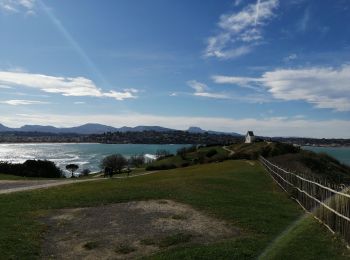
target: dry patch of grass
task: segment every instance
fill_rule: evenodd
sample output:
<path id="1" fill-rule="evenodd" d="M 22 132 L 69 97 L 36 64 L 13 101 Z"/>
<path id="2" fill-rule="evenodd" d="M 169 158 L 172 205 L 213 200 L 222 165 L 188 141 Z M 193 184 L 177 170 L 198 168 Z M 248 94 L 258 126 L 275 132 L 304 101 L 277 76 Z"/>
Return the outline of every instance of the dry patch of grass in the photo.
<path id="1" fill-rule="evenodd" d="M 48 230 L 44 235 L 44 241 L 42 251 L 42 258 L 75 259 L 79 258 L 118 259 L 135 258 L 149 255 L 164 249 L 187 244 L 206 244 L 238 236 L 239 230 L 222 221 L 210 217 L 198 211 L 187 205 L 168 200 L 152 200 L 135 202 L 121 203 L 98 207 L 67 209 L 52 211 L 39 219 L 48 226 Z"/>

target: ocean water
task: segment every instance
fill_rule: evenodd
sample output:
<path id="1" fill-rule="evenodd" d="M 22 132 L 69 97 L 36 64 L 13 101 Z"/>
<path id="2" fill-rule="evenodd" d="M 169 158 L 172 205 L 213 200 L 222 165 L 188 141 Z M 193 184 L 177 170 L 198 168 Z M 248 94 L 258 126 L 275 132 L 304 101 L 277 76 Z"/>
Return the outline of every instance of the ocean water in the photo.
<path id="1" fill-rule="evenodd" d="M 350 166 L 350 147 L 322 147 L 306 146 L 301 147 L 306 150 L 310 150 L 314 152 L 321 153 L 326 153 L 331 156 L 335 158 L 342 163 Z"/>
<path id="2" fill-rule="evenodd" d="M 0 161 L 6 161 L 14 163 L 22 163 L 27 160 L 34 159 L 49 160 L 55 162 L 57 166 L 64 170 L 66 165 L 72 163 L 79 165 L 79 171 L 83 169 L 88 169 L 95 172 L 100 170 L 100 161 L 106 156 L 117 153 L 124 155 L 126 157 L 143 154 L 146 158 L 153 159 L 157 150 L 161 149 L 169 151 L 171 153 L 175 154 L 178 149 L 189 145 L 167 144 L 169 145 L 147 144 L 81 144 L 72 144 L 56 143 L 52 144 L 44 143 L 38 143 L 36 144 L 0 144 Z"/>

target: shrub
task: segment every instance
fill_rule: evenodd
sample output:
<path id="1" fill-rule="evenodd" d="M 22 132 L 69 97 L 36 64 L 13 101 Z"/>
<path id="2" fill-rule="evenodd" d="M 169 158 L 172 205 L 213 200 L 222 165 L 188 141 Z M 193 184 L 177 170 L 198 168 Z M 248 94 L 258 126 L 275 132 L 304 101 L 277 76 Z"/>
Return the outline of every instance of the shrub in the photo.
<path id="1" fill-rule="evenodd" d="M 54 162 L 49 161 L 45 160 L 28 160 L 22 164 L 14 164 L 6 162 L 0 162 L 0 172 L 4 174 L 9 174 L 18 176 L 29 177 L 55 178 L 63 177 L 62 176 L 62 171 L 56 166 Z"/>
<path id="2" fill-rule="evenodd" d="M 183 162 L 181 165 L 181 167 L 186 167 L 190 166 L 190 163 L 188 162 Z"/>
<path id="3" fill-rule="evenodd" d="M 131 156 L 130 160 L 129 158 L 130 165 L 137 167 L 139 167 L 143 165 L 144 163 L 145 165 L 145 159 L 144 155 L 134 155 L 136 156 Z"/>
<path id="4" fill-rule="evenodd" d="M 206 154 L 207 157 L 210 158 L 217 154 L 218 153 L 216 149 L 210 149 Z"/>
<path id="5" fill-rule="evenodd" d="M 110 155 L 106 157 L 102 160 L 101 165 L 104 168 L 110 168 L 112 171 L 112 173 L 116 171 L 121 174 L 121 170 L 127 165 L 127 161 L 125 157 L 120 154 L 113 154 L 115 155 Z"/>
<path id="6" fill-rule="evenodd" d="M 187 152 L 188 153 L 192 153 L 197 151 L 197 146 L 194 145 L 189 147 L 184 147 L 177 150 L 177 155 L 178 155 L 183 159 L 187 158 L 186 157 Z"/>
<path id="7" fill-rule="evenodd" d="M 86 176 L 87 176 L 92 172 L 88 169 L 84 169 L 81 171 L 81 175 Z"/>
<path id="8" fill-rule="evenodd" d="M 158 149 L 156 152 L 157 161 L 158 160 L 171 156 L 172 156 L 170 152 L 166 150 L 162 149 Z"/>

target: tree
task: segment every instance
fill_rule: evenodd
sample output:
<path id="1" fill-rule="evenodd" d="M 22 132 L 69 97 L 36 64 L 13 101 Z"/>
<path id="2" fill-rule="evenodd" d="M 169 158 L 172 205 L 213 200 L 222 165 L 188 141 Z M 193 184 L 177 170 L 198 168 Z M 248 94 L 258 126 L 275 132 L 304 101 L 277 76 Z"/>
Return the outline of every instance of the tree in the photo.
<path id="1" fill-rule="evenodd" d="M 168 151 L 163 149 L 159 149 L 156 151 L 156 155 L 157 159 L 158 160 L 162 159 L 171 155 L 172 154 Z"/>
<path id="2" fill-rule="evenodd" d="M 139 167 L 143 165 L 144 163 L 145 165 L 145 159 L 144 155 L 134 155 L 136 156 L 131 156 L 130 160 L 129 158 L 130 165 L 131 165 L 135 167 Z"/>
<path id="3" fill-rule="evenodd" d="M 73 175 L 75 171 L 79 169 L 79 166 L 75 164 L 68 164 L 67 166 L 66 164 L 66 169 L 71 172 L 72 175 L 71 176 L 73 179 L 74 175 Z"/>
<path id="4" fill-rule="evenodd" d="M 120 154 L 113 154 L 115 155 L 110 155 L 104 158 L 101 163 L 102 168 L 106 168 L 107 167 L 111 168 L 113 172 L 116 171 L 121 174 L 121 170 L 127 165 L 127 159 L 123 156 Z"/>
<path id="5" fill-rule="evenodd" d="M 92 172 L 88 169 L 83 169 L 81 173 L 83 176 L 87 176 Z"/>

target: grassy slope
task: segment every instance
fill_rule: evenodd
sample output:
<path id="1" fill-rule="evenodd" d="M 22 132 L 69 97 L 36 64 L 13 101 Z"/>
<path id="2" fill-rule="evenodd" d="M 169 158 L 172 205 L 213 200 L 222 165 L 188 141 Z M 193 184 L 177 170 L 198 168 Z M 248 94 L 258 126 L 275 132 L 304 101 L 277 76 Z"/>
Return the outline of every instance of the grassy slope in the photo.
<path id="1" fill-rule="evenodd" d="M 186 155 L 186 159 L 182 159 L 181 156 L 177 155 L 166 158 L 152 162 L 151 165 L 155 165 L 158 166 L 164 164 L 173 164 L 177 166 L 177 167 L 181 167 L 182 164 L 186 162 L 190 162 L 195 159 L 199 157 L 199 153 L 203 153 L 204 155 L 211 150 L 215 149 L 218 153 L 211 158 L 208 158 L 213 161 L 214 161 L 221 156 L 227 156 L 229 153 L 220 146 L 214 146 L 212 147 L 203 147 L 199 149 L 197 150 L 199 151 L 189 153 Z"/>
<path id="2" fill-rule="evenodd" d="M 193 258 L 210 259 L 255 258 L 263 252 L 265 247 L 269 244 L 292 222 L 299 217 L 302 213 L 295 203 L 288 198 L 272 181 L 260 165 L 252 166 L 242 161 L 227 161 L 223 163 L 216 163 L 166 171 L 147 176 L 127 179 L 114 179 L 91 183 L 83 183 L 44 190 L 40 190 L 0 196 L 0 250 L 4 259 L 13 258 L 26 259 L 35 258 L 39 255 L 40 238 L 43 227 L 34 219 L 45 210 L 56 208 L 93 206 L 104 204 L 135 200 L 156 199 L 170 199 L 189 204 L 212 215 L 225 220 L 232 224 L 241 228 L 244 235 L 239 238 L 204 246 L 181 247 L 162 252 L 152 257 L 158 259 Z M 337 257 L 341 254 L 340 250 L 335 251 L 332 246 L 325 247 L 321 245 L 320 250 L 327 256 Z M 307 244 L 318 243 L 316 237 L 310 237 L 298 250 L 309 250 Z M 323 228 L 317 227 L 317 237 L 323 237 L 329 235 Z M 301 232 L 300 238 L 305 234 Z"/>
<path id="3" fill-rule="evenodd" d="M 350 250 L 345 249 L 343 243 L 340 238 L 334 236 L 322 225 L 310 215 L 306 215 L 306 217 L 304 218 L 289 230 L 289 232 L 282 236 L 267 250 L 261 260 L 276 259 L 311 259 L 309 260 L 318 259 L 350 259 Z"/>
<path id="4" fill-rule="evenodd" d="M 26 178 L 19 176 L 5 174 L 1 174 L 0 172 L 0 180 L 25 180 Z"/>
<path id="5" fill-rule="evenodd" d="M 54 180 L 58 178 L 48 178 L 32 177 L 25 177 L 13 175 L 7 174 L 1 174 L 0 172 L 0 180 Z"/>

